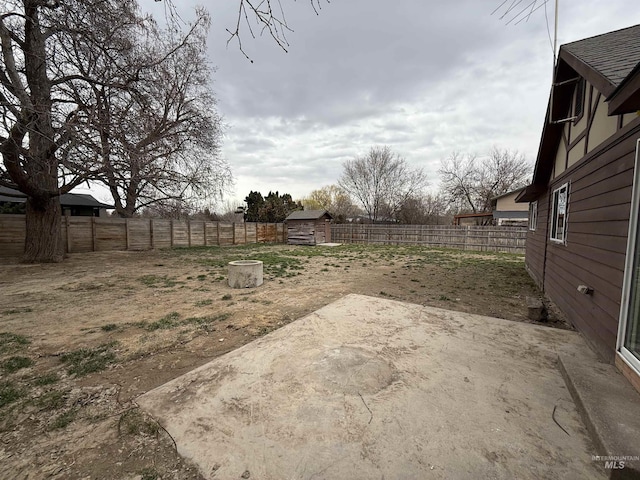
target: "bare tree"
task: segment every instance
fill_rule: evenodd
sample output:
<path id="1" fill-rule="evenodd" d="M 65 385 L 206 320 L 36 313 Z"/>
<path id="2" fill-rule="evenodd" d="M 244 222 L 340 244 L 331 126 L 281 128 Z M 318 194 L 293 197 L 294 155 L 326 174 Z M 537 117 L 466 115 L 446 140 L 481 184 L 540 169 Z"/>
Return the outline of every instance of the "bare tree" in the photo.
<path id="1" fill-rule="evenodd" d="M 286 52 L 289 47 L 289 43 L 287 39 L 287 33 L 293 31 L 286 19 L 285 13 L 280 0 L 239 0 L 239 5 L 235 28 L 226 30 L 230 34 L 227 44 L 235 39 L 240 50 L 247 59 L 253 62 L 243 48 L 241 37 L 242 26 L 245 25 L 253 39 L 257 30 L 261 34 L 267 33 L 276 43 L 280 48 Z M 317 15 L 322 5 L 320 0 L 309 0 L 311 6 Z"/>
<path id="2" fill-rule="evenodd" d="M 457 212 L 464 212 L 479 213 L 491 211 L 491 198 L 498 196 L 526 185 L 531 174 L 532 167 L 519 152 L 494 147 L 485 158 L 480 158 L 475 155 L 464 155 L 458 152 L 453 152 L 448 159 L 443 160 L 439 172 L 441 176 L 441 192 L 449 201 Z"/>
<path id="3" fill-rule="evenodd" d="M 204 91 L 188 91 L 186 85 L 196 77 L 201 88 L 207 71 L 201 62 L 187 65 L 179 60 L 178 50 L 194 52 L 184 61 L 201 60 L 206 29 L 202 20 L 180 40 L 177 29 L 172 32 L 175 37 L 161 36 L 151 18 L 140 14 L 136 0 L 71 0 L 63 2 L 52 0 L 8 0 L 0 17 L 0 50 L 3 60 L 0 66 L 0 151 L 3 161 L 0 167 L 0 184 L 18 189 L 27 195 L 25 262 L 61 261 L 61 218 L 59 195 L 90 179 L 117 180 L 111 184 L 125 197 L 121 211 L 131 215 L 130 198 L 157 198 L 159 191 L 173 199 L 185 194 L 184 184 L 197 185 L 202 178 L 219 185 L 227 173 L 217 157 L 219 118 L 202 113 L 211 108 L 211 96 L 202 95 Z M 152 169 L 162 166 L 171 173 L 155 184 L 148 183 L 149 169 L 141 168 L 149 158 L 157 160 Z M 195 156 L 187 157 L 187 147 L 192 147 Z M 187 82 L 168 81 L 178 78 Z"/>
<path id="4" fill-rule="evenodd" d="M 308 197 L 302 200 L 305 209 L 312 210 L 326 210 L 332 215 L 336 223 L 344 223 L 346 219 L 360 214 L 360 209 L 353 203 L 347 192 L 337 185 L 329 185 L 317 190 L 312 191 Z"/>
<path id="5" fill-rule="evenodd" d="M 402 224 L 425 225 L 436 225 L 449 223 L 450 217 L 448 211 L 450 206 L 442 194 L 427 194 L 422 196 L 416 196 L 408 197 L 402 205 L 396 215 L 396 220 Z"/>
<path id="6" fill-rule="evenodd" d="M 343 173 L 339 181 L 339 186 L 349 193 L 360 203 L 371 221 L 375 223 L 385 217 L 393 218 L 407 198 L 417 195 L 428 185 L 426 176 L 422 169 L 411 169 L 405 159 L 392 152 L 389 146 L 382 147 L 372 147 L 366 155 L 343 163 Z"/>
<path id="7" fill-rule="evenodd" d="M 147 64 L 149 58 L 155 60 L 146 68 L 142 68 L 138 79 L 130 89 L 124 90 L 95 86 L 95 94 L 101 101 L 98 106 L 103 110 L 104 122 L 100 124 L 100 145 L 98 149 L 102 156 L 104 173 L 99 177 L 111 191 L 117 213 L 123 217 L 130 217 L 139 209 L 158 203 L 193 202 L 214 201 L 221 197 L 231 180 L 231 173 L 225 161 L 220 158 L 221 121 L 215 110 L 215 99 L 210 87 L 210 71 L 206 57 L 206 40 L 209 23 L 208 15 L 199 9 L 197 19 L 185 37 L 176 37 L 173 33 L 179 29 L 171 27 L 167 30 L 145 29 L 130 40 Z"/>
<path id="8" fill-rule="evenodd" d="M 130 48 L 126 40 L 132 27 L 147 20 L 138 15 L 135 2 L 111 0 L 71 0 L 63 2 L 51 0 L 7 0 L 0 16 L 0 48 L 3 60 L 0 66 L 0 150 L 3 162 L 0 168 L 0 184 L 18 189 L 27 195 L 25 261 L 61 261 L 62 255 L 60 246 L 61 216 L 59 196 L 100 172 L 102 167 L 97 154 L 85 143 L 94 131 L 96 98 L 92 94 L 92 85 L 109 82 L 115 87 L 125 88 L 138 73 L 125 64 L 126 56 L 121 54 Z M 92 65 L 108 66 L 113 73 L 108 80 L 91 76 Z M 91 55 L 82 57 L 80 64 L 74 53 L 80 42 Z"/>

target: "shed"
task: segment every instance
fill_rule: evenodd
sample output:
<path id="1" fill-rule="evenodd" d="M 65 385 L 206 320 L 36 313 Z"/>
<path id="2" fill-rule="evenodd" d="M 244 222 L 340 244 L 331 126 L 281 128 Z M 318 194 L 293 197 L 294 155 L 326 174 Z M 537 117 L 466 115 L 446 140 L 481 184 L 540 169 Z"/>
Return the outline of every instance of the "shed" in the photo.
<path id="1" fill-rule="evenodd" d="M 325 210 L 308 210 L 306 211 L 296 211 L 291 213 L 285 220 L 287 225 L 288 237 L 288 244 L 299 245 L 314 245 L 330 241 L 330 222 L 333 217 Z"/>

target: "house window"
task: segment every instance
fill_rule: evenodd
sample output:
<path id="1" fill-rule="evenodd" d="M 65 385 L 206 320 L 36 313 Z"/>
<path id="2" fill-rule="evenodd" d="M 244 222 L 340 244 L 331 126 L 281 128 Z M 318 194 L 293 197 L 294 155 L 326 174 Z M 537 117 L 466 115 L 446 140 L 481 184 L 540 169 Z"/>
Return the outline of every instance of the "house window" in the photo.
<path id="1" fill-rule="evenodd" d="M 552 209 L 550 235 L 550 239 L 555 242 L 566 243 L 567 218 L 568 196 L 568 183 L 566 183 L 553 192 L 552 201 Z"/>
<path id="2" fill-rule="evenodd" d="M 536 200 L 535 202 L 531 202 L 529 205 L 529 230 L 535 231 L 537 227 L 538 202 Z"/>

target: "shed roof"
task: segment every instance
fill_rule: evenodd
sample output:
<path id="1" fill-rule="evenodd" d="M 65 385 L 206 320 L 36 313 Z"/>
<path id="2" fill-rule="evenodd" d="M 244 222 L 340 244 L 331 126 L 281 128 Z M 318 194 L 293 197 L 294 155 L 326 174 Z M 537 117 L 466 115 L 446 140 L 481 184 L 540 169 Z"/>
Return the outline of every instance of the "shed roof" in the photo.
<path id="1" fill-rule="evenodd" d="M 321 218 L 325 215 L 330 219 L 334 218 L 325 210 L 305 210 L 301 211 L 295 211 L 290 214 L 284 221 L 293 220 L 316 220 Z"/>

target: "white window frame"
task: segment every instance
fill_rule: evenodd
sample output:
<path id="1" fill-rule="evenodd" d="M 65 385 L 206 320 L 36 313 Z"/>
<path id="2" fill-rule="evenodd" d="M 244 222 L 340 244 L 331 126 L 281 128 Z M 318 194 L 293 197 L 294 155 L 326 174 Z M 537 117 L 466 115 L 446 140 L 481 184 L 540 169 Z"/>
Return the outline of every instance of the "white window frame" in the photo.
<path id="1" fill-rule="evenodd" d="M 636 146 L 636 153 L 630 217 L 623 283 L 617 340 L 616 345 L 616 350 L 625 363 L 640 376 L 640 360 L 624 346 L 629 314 L 633 276 L 633 270 L 635 263 L 636 248 L 637 237 L 640 233 L 639 226 L 640 204 L 640 139 L 638 139 Z"/>
<path id="2" fill-rule="evenodd" d="M 534 232 L 537 228 L 538 208 L 538 201 L 534 201 L 529 204 L 529 230 Z"/>
<path id="3" fill-rule="evenodd" d="M 552 205 L 550 221 L 549 237 L 550 241 L 554 243 L 566 245 L 567 241 L 567 224 L 569 201 L 569 183 L 567 182 L 554 190 L 551 199 Z M 559 232 L 558 224 L 561 214 L 563 219 L 562 228 Z M 564 189 L 564 205 L 561 203 L 563 192 Z"/>

